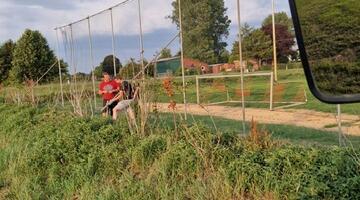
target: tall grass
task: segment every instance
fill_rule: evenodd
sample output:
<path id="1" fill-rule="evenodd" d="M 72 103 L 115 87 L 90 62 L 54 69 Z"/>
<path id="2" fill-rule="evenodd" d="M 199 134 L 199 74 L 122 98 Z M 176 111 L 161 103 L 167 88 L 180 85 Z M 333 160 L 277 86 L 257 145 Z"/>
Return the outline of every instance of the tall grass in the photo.
<path id="1" fill-rule="evenodd" d="M 0 195 L 7 199 L 360 199 L 360 167 L 347 150 L 336 147 L 304 147 L 279 143 L 258 131 L 256 137 L 241 137 L 230 132 L 215 132 L 203 125 L 177 122 L 177 135 L 173 128 L 162 123 L 151 124 L 152 128 L 147 128 L 144 136 L 130 133 L 125 120 L 117 122 L 102 118 L 77 118 L 65 112 L 47 108 L 17 107 L 0 104 Z M 253 128 L 253 132 L 260 130 Z"/>

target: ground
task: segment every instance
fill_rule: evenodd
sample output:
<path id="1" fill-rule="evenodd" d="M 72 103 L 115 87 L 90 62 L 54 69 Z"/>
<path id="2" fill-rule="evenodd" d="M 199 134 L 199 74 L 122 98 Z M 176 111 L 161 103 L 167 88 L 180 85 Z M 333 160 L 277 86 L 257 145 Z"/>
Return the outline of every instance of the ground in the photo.
<path id="1" fill-rule="evenodd" d="M 276 124 L 291 125 L 310 128 L 329 131 L 338 131 L 336 116 L 333 114 L 321 112 L 302 109 L 281 109 L 272 111 L 264 109 L 250 108 L 246 108 L 246 121 L 250 121 L 253 119 L 262 124 Z M 242 121 L 242 111 L 241 107 L 218 106 L 201 106 L 194 104 L 188 104 L 187 110 L 189 114 L 198 115 L 208 115 Z M 343 114 L 342 117 L 343 129 L 344 133 L 356 136 L 360 136 L 360 119 L 357 115 Z M 160 112 L 172 112 L 168 108 L 168 104 L 161 103 L 156 105 Z M 184 104 L 176 104 L 176 112 L 184 112 Z"/>

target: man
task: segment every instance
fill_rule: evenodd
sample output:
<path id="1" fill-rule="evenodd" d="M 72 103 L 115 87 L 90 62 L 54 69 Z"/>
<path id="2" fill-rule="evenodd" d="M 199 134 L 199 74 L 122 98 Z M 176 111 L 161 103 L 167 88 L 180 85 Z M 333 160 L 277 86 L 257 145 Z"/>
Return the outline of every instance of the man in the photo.
<path id="1" fill-rule="evenodd" d="M 139 88 L 137 87 L 134 91 L 131 85 L 131 84 L 126 81 L 122 81 L 122 87 L 119 93 L 116 97 L 117 100 L 121 100 L 121 101 L 117 103 L 117 104 L 113 109 L 113 120 L 116 120 L 119 112 L 127 111 L 127 113 L 131 123 L 134 124 L 135 122 L 135 115 L 133 109 L 131 108 L 131 104 L 135 101 L 137 97 L 139 92 Z"/>
<path id="2" fill-rule="evenodd" d="M 103 102 L 103 106 L 106 106 L 108 102 L 112 100 L 115 96 L 117 92 L 118 92 L 120 88 L 118 83 L 111 79 L 109 73 L 105 72 L 103 72 L 103 81 L 100 83 L 99 88 L 99 94 L 102 95 Z M 103 111 L 103 115 L 105 116 L 108 115 L 112 116 L 113 114 L 112 112 L 114 107 L 116 106 L 118 102 L 116 101 L 115 101 L 107 107 L 109 108 Z"/>

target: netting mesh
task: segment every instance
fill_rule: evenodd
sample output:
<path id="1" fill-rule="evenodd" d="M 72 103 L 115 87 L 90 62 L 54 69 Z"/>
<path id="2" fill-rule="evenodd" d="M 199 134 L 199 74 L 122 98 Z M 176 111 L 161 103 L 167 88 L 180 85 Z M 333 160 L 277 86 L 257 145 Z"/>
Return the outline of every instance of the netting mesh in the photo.
<path id="1" fill-rule="evenodd" d="M 291 82 L 285 81 L 274 83 L 271 82 L 271 75 L 266 73 L 259 76 L 258 75 L 246 74 L 244 78 L 244 97 L 248 107 L 264 108 L 271 103 L 273 103 L 274 107 L 282 107 L 284 106 L 289 107 L 306 103 L 307 100 L 304 83 L 302 82 Z M 200 76 L 198 79 L 198 87 L 196 92 L 198 100 L 198 103 L 214 105 L 215 104 L 240 104 L 242 100 L 241 79 L 239 75 L 234 77 L 224 75 L 226 76 L 216 78 L 209 76 Z M 273 83 L 273 88 L 270 87 Z"/>
<path id="2" fill-rule="evenodd" d="M 114 77 L 118 75 L 126 80 L 133 81 L 144 77 L 157 77 L 157 59 L 172 58 L 176 52 L 180 52 L 178 33 L 177 27 L 167 18 L 171 13 L 158 14 L 158 7 L 150 2 L 145 2 L 133 0 L 129 0 L 89 17 L 58 29 L 59 35 L 59 41 L 61 45 L 59 56 L 69 65 L 70 77 L 64 77 L 65 86 L 64 90 L 69 97 L 76 96 L 77 103 L 81 108 L 81 101 L 93 99 L 96 108 L 99 105 L 95 103 L 98 101 L 97 90 L 98 85 L 102 78 L 102 72 L 106 71 Z M 164 55 L 161 53 L 164 48 L 169 49 L 170 55 Z M 161 92 L 162 87 L 160 82 L 157 82 L 155 88 Z M 148 9 L 141 9 L 144 5 Z M 159 26 L 158 21 L 164 23 Z M 176 67 L 180 67 L 179 63 Z"/>

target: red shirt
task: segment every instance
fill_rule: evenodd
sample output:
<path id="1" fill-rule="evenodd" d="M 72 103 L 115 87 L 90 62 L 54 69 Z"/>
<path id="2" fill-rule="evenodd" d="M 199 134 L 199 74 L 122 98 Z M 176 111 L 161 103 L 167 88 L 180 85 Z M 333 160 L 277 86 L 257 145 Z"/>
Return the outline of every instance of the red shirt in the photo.
<path id="1" fill-rule="evenodd" d="M 102 94 L 103 99 L 106 100 L 110 100 L 114 98 L 116 94 L 116 92 L 112 92 L 112 91 L 120 89 L 119 88 L 119 84 L 114 81 L 104 82 L 105 81 L 101 82 L 99 87 L 101 91 L 106 91 L 110 93 L 108 93 Z"/>

